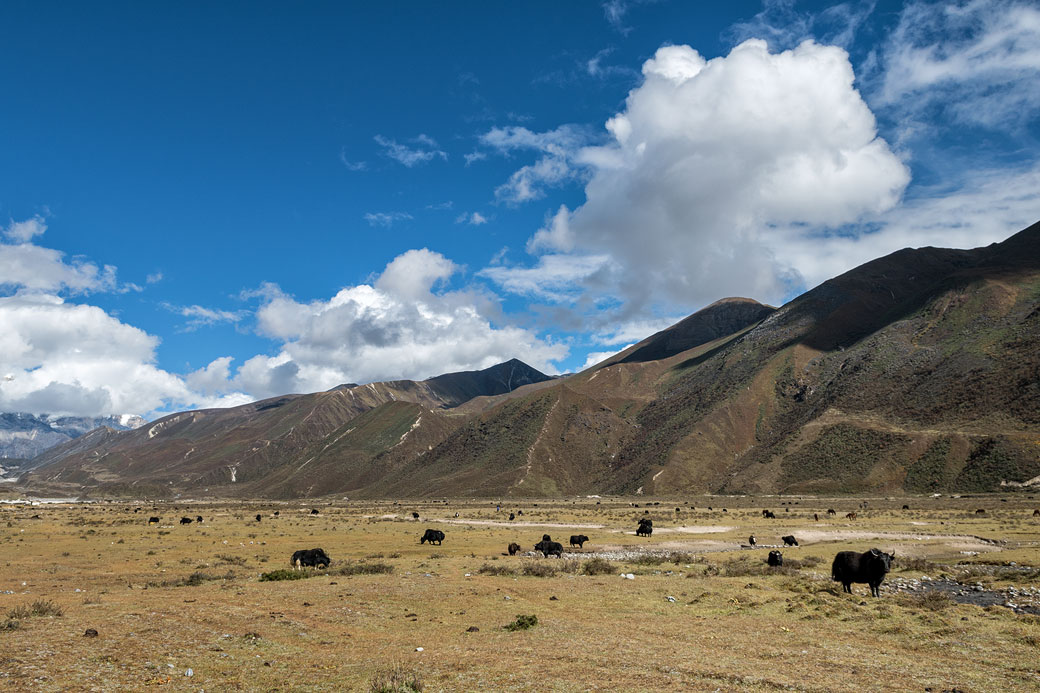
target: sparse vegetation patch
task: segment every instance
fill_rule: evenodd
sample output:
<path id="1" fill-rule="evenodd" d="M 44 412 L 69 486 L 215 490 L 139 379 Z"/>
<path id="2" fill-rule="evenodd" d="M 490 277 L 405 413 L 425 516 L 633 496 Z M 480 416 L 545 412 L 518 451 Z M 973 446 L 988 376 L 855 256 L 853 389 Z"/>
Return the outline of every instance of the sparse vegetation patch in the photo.
<path id="1" fill-rule="evenodd" d="M 538 624 L 538 620 L 537 616 L 533 614 L 529 615 L 524 615 L 518 614 L 516 618 L 513 622 L 506 624 L 503 628 L 508 631 L 528 630 Z"/>

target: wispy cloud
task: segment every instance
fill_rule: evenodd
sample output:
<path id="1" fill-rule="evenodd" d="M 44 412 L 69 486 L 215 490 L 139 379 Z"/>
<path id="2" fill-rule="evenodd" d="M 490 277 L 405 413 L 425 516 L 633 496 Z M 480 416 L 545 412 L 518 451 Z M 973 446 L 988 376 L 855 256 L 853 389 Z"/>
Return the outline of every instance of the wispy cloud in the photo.
<path id="1" fill-rule="evenodd" d="M 3 229 L 3 235 L 11 242 L 20 244 L 30 242 L 36 235 L 41 235 L 46 231 L 47 226 L 43 217 L 39 215 L 35 215 L 31 218 L 20 222 L 11 221 L 7 227 Z"/>
<path id="2" fill-rule="evenodd" d="M 236 324 L 249 315 L 249 311 L 231 311 L 207 308 L 199 305 L 181 306 L 163 301 L 162 308 L 188 319 L 185 327 L 186 331 L 193 331 L 204 326 L 210 326 L 223 323 Z"/>
<path id="3" fill-rule="evenodd" d="M 525 165 L 513 173 L 508 180 L 495 190 L 496 199 L 507 204 L 517 204 L 543 197 L 545 188 L 558 186 L 578 177 L 578 168 L 573 164 L 580 151 L 592 139 L 589 130 L 573 125 L 564 125 L 550 131 L 536 133 L 523 126 L 494 127 L 480 137 L 481 144 L 505 156 L 524 150 L 535 150 L 542 154 L 533 164 Z"/>
<path id="4" fill-rule="evenodd" d="M 977 0 L 969 3 L 942 4 L 917 2 L 906 7 L 882 54 L 881 64 L 884 74 L 877 96 L 881 102 L 918 121 L 935 121 L 935 110 L 943 113 L 947 122 L 975 125 L 1005 131 L 1019 127 L 1035 118 L 1040 107 L 1040 9 L 1033 3 L 1010 2 L 1005 0 Z"/>
<path id="5" fill-rule="evenodd" d="M 412 215 L 406 212 L 394 211 L 396 212 L 385 212 L 367 213 L 362 216 L 372 227 L 379 226 L 387 228 L 391 227 L 394 223 L 413 219 Z"/>
<path id="6" fill-rule="evenodd" d="M 364 161 L 352 161 L 347 157 L 346 148 L 341 148 L 339 156 L 341 162 L 348 170 L 356 172 L 362 171 L 367 169 L 367 163 Z"/>
<path id="7" fill-rule="evenodd" d="M 439 149 L 435 140 L 427 135 L 421 134 L 408 142 L 418 146 L 409 146 L 398 142 L 382 135 L 377 135 L 373 138 L 383 149 L 383 154 L 409 168 L 428 162 L 436 158 L 440 158 L 446 161 L 448 157 L 447 153 Z"/>
<path id="8" fill-rule="evenodd" d="M 465 223 L 471 225 L 477 226 L 488 223 L 489 219 L 478 212 L 473 212 L 471 213 L 464 213 L 455 218 L 455 223 L 460 224 Z"/>

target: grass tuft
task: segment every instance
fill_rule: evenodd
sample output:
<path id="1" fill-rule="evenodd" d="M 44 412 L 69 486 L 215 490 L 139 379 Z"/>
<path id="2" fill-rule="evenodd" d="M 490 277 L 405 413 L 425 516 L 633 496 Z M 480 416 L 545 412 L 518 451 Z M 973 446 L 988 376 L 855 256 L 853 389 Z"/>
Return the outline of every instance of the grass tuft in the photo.
<path id="1" fill-rule="evenodd" d="M 521 570 L 521 574 L 525 576 L 540 577 L 552 577 L 558 574 L 558 570 L 557 566 L 546 561 L 532 561 L 523 563 Z"/>
<path id="2" fill-rule="evenodd" d="M 527 630 L 537 625 L 538 619 L 536 615 L 522 615 L 518 614 L 515 620 L 512 622 L 502 627 L 506 630 L 512 632 L 520 630 Z"/>
<path id="3" fill-rule="evenodd" d="M 586 575 L 602 575 L 611 574 L 615 571 L 615 567 L 610 561 L 600 557 L 596 557 L 586 561 L 582 564 L 581 572 Z"/>
<path id="4" fill-rule="evenodd" d="M 392 565 L 384 563 L 376 563 L 358 562 L 339 565 L 328 573 L 329 575 L 342 576 L 346 576 L 368 574 L 389 574 L 393 572 L 394 568 Z"/>
<path id="5" fill-rule="evenodd" d="M 946 593 L 941 591 L 931 590 L 926 592 L 910 595 L 904 595 L 899 598 L 899 604 L 916 609 L 934 611 L 942 611 L 951 606 L 956 602 Z"/>
<path id="6" fill-rule="evenodd" d="M 397 665 L 390 670 L 378 673 L 369 683 L 369 693 L 420 693 L 425 689 L 420 675 L 416 672 Z"/>
<path id="7" fill-rule="evenodd" d="M 35 617 L 59 617 L 63 615 L 63 609 L 59 606 L 48 600 L 37 600 L 28 606 L 22 605 L 13 608 L 8 611 L 7 618 L 13 621 Z M 14 628 L 19 627 L 15 624 Z"/>
<path id="8" fill-rule="evenodd" d="M 494 565 L 489 563 L 485 563 L 476 571 L 480 574 L 499 576 L 511 576 L 516 575 L 516 571 L 512 567 L 505 565 Z"/>
<path id="9" fill-rule="evenodd" d="M 259 578 L 260 582 L 271 581 L 295 580 L 304 579 L 310 577 L 317 573 L 309 573 L 305 571 L 295 571 L 287 569 L 280 569 L 261 574 Z"/>

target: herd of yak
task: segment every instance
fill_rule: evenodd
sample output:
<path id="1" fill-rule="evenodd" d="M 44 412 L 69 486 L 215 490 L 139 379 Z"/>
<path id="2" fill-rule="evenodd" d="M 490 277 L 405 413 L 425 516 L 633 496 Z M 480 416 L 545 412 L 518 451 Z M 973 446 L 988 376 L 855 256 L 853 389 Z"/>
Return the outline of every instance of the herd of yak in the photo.
<path id="1" fill-rule="evenodd" d="M 873 597 L 880 597 L 879 588 L 890 568 L 894 555 L 873 548 L 865 552 L 843 551 L 837 553 L 832 564 L 832 580 L 842 583 L 844 592 L 852 594 L 851 585 L 856 583 L 869 585 Z M 291 561 L 294 571 L 306 567 L 327 568 L 332 560 L 322 548 L 299 550 L 293 553 Z M 562 543 L 553 541 L 549 534 L 544 534 L 539 542 L 534 545 L 534 551 L 542 553 L 545 558 L 552 556 L 562 558 L 564 548 Z M 442 530 L 426 529 L 420 540 L 420 544 L 430 543 L 440 545 L 446 536 Z M 650 518 L 641 518 L 635 535 L 649 537 L 654 529 Z M 766 562 L 770 567 L 782 567 L 783 556 L 780 550 L 769 551 Z M 590 538 L 584 535 L 571 535 L 569 545 L 581 548 Z M 514 542 L 509 544 L 507 548 L 509 555 L 515 555 L 521 551 L 520 545 Z M 781 538 L 786 546 L 799 546 L 794 536 L 786 536 Z M 753 535 L 748 539 L 751 546 L 757 544 Z"/>

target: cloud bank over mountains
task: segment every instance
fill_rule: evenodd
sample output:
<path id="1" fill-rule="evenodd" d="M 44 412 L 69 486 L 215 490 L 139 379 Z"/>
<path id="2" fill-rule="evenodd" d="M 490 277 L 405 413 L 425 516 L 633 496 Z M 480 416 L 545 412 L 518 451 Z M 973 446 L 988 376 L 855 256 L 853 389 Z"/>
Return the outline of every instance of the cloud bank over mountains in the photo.
<path id="1" fill-rule="evenodd" d="M 425 377 L 517 359 L 554 374 L 582 339 L 590 364 L 724 296 L 748 296 L 773 305 L 867 260 L 909 246 L 975 247 L 1002 239 L 1040 218 L 1040 158 L 1031 153 L 1029 128 L 1040 111 L 1040 10 L 1030 4 L 998 1 L 949 4 L 908 3 L 886 38 L 855 73 L 848 46 L 873 5 L 794 18 L 770 29 L 768 11 L 733 30 L 743 40 L 724 55 L 707 60 L 691 45 L 663 45 L 642 66 L 642 77 L 603 126 L 562 123 L 541 132 L 518 125 L 496 125 L 473 134 L 479 150 L 460 156 L 426 134 L 401 138 L 373 135 L 388 165 L 402 171 L 483 165 L 499 156 L 517 162 L 512 174 L 488 183 L 488 203 L 498 203 L 500 214 L 461 213 L 457 225 L 490 230 L 510 211 L 568 188 L 584 190 L 576 203 L 547 205 L 544 225 L 527 230 L 524 262 L 501 261 L 506 249 L 484 267 L 468 268 L 431 248 L 396 249 L 379 275 L 309 299 L 297 299 L 272 276 L 234 307 L 156 305 L 187 320 L 185 331 L 230 324 L 267 340 L 271 348 L 242 360 L 217 352 L 205 366 L 179 375 L 157 365 L 158 338 L 91 303 L 91 295 L 154 290 L 119 281 L 116 268 L 45 248 L 46 216 L 9 221 L 0 244 L 0 410 L 91 416 L 239 404 L 267 396 L 328 389 L 342 383 Z M 958 131 L 1024 141 L 1013 161 L 979 152 L 971 168 L 949 165 L 936 141 Z M 403 210 L 366 213 L 364 220 L 377 231 L 420 226 L 423 220 Z M 609 3 L 605 14 L 621 35 L 628 35 L 625 3 Z M 838 45 L 825 45 L 807 36 L 814 32 Z"/>

